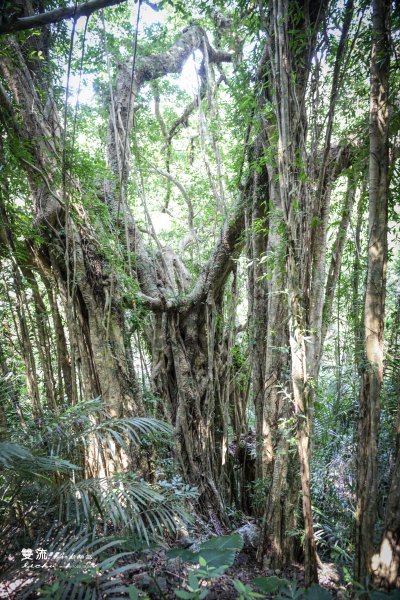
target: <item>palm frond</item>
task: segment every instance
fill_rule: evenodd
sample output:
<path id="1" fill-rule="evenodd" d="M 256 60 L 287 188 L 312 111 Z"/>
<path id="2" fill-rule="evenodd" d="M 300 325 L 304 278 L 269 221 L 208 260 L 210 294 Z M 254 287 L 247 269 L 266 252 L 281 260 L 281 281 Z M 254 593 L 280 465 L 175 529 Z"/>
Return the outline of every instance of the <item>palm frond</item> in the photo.
<path id="1" fill-rule="evenodd" d="M 126 562 L 127 558 L 134 553 L 129 548 L 129 542 L 126 538 L 108 537 L 93 540 L 92 535 L 83 528 L 72 529 L 68 527 L 61 527 L 53 526 L 44 537 L 37 541 L 36 547 L 45 548 L 47 552 L 46 561 L 51 568 L 44 570 L 36 570 L 29 574 L 32 578 L 24 581 L 18 592 L 18 598 L 24 600 L 37 595 L 50 597 L 54 600 L 81 600 L 85 599 L 96 600 L 112 598 L 117 594 L 119 598 L 128 596 L 128 585 L 123 581 L 123 576 L 133 569 L 133 563 Z M 14 573 L 15 578 L 20 577 L 19 564 Z"/>
<path id="2" fill-rule="evenodd" d="M 24 460 L 31 460 L 33 457 L 31 451 L 18 444 L 13 443 L 9 442 L 0 442 L 0 463 L 3 468 L 13 468 L 19 461 Z"/>
<path id="3" fill-rule="evenodd" d="M 60 519 L 74 520 L 78 524 L 86 523 L 91 526 L 101 523 L 105 532 L 111 527 L 113 531 L 127 531 L 150 544 L 150 540 L 166 533 L 173 534 L 182 522 L 190 520 L 189 516 L 181 505 L 184 493 L 177 495 L 172 492 L 156 488 L 139 479 L 134 474 L 116 474 L 112 477 L 91 479 L 74 482 L 70 481 L 60 488 Z M 193 497 L 193 490 L 189 490 L 186 497 Z"/>
<path id="4" fill-rule="evenodd" d="M 141 417 L 135 418 L 125 418 L 121 419 L 115 418 L 108 418 L 98 423 L 94 424 L 84 432 L 78 434 L 77 438 L 83 441 L 89 439 L 91 435 L 95 435 L 99 442 L 103 442 L 105 437 L 114 441 L 120 447 L 126 448 L 126 442 L 129 441 L 136 445 L 140 445 L 143 441 L 142 436 L 151 436 L 157 434 L 163 434 L 172 435 L 172 427 L 166 423 L 153 418 Z"/>
<path id="5" fill-rule="evenodd" d="M 113 443 L 122 448 L 126 449 L 129 444 L 139 445 L 143 443 L 143 439 L 158 435 L 172 435 L 172 427 L 168 424 L 153 418 L 145 417 L 135 417 L 119 418 L 111 417 L 103 405 L 100 398 L 96 398 L 89 401 L 83 401 L 66 409 L 60 414 L 47 421 L 40 431 L 35 433 L 36 445 L 46 443 L 53 454 L 59 455 L 65 452 L 70 454 L 73 449 L 81 445 L 88 446 L 95 443 L 106 446 Z"/>
<path id="6" fill-rule="evenodd" d="M 5 469 L 12 470 L 21 476 L 34 475 L 40 473 L 72 473 L 70 471 L 80 469 L 69 461 L 56 456 L 43 456 L 35 454 L 23 446 L 18 444 L 3 441 L 0 445 L 0 464 Z"/>

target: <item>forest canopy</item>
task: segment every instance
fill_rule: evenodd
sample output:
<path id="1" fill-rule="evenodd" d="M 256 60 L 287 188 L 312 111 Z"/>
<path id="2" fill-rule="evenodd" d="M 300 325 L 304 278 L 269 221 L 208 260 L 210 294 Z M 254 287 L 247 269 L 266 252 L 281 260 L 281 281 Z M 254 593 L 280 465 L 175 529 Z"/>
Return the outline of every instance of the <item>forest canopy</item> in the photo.
<path id="1" fill-rule="evenodd" d="M 3 542 L 0 552 L 0 597 L 73 599 L 132 598 L 373 598 L 400 597 L 400 251 L 399 239 L 400 139 L 399 4 L 388 0 L 153 0 L 2 0 L 0 18 L 0 514 Z"/>

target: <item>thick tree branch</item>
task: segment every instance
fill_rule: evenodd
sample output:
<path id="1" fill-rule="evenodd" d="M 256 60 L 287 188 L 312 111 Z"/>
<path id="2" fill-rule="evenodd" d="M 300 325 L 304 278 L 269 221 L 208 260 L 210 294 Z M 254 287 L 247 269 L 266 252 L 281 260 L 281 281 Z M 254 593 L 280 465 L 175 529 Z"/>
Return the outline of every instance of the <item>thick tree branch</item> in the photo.
<path id="1" fill-rule="evenodd" d="M 206 33 L 201 27 L 194 25 L 183 30 L 182 34 L 170 48 L 163 53 L 149 55 L 138 59 L 132 81 L 132 68 L 131 64 L 124 63 L 120 65 L 115 88 L 113 102 L 116 111 L 111 110 L 108 132 L 107 145 L 108 164 L 115 175 L 124 182 L 129 174 L 129 145 L 123 141 L 129 138 L 133 123 L 133 116 L 134 102 L 139 90 L 144 83 L 155 80 L 163 76 L 181 72 L 184 64 L 194 51 L 203 48 L 203 40 L 207 49 L 209 61 L 214 63 L 231 62 L 233 58 L 232 53 L 213 49 L 208 40 Z"/>
<path id="2" fill-rule="evenodd" d="M 185 311 L 197 303 L 205 300 L 210 292 L 216 297 L 221 292 L 227 276 L 230 272 L 235 260 L 239 255 L 243 247 L 244 241 L 245 207 L 251 181 L 250 177 L 242 192 L 233 216 L 224 226 L 221 232 L 219 240 L 214 251 L 199 277 L 193 289 L 186 298 L 180 299 L 178 303 L 172 304 L 171 307 L 176 307 L 181 311 Z M 346 168 L 350 166 L 353 156 L 351 146 L 341 147 L 332 147 L 332 154 L 335 158 L 335 168 L 332 175 L 333 179 L 338 178 Z"/>
<path id="3" fill-rule="evenodd" d="M 56 9 L 43 13 L 26 17 L 21 17 L 9 22 L 0 25 L 0 35 L 12 33 L 19 31 L 40 27 L 53 23 L 72 18 L 77 19 L 83 16 L 89 17 L 94 12 L 103 8 L 120 4 L 127 0 L 90 0 L 76 7 L 74 5 Z"/>
<path id="4" fill-rule="evenodd" d="M 247 195 L 244 191 L 236 208 L 235 213 L 231 219 L 226 223 L 221 232 L 219 240 L 215 249 L 198 279 L 191 293 L 181 303 L 180 310 L 183 311 L 200 302 L 205 301 L 210 291 L 215 299 L 222 292 L 226 279 L 234 264 L 234 260 L 240 255 L 244 244 L 244 238 L 243 233 L 245 221 L 245 204 Z"/>
<path id="5" fill-rule="evenodd" d="M 138 278 L 145 296 L 153 298 L 153 302 L 144 301 L 153 307 L 169 303 L 166 298 L 159 300 L 163 294 L 156 284 L 156 273 L 137 227 L 131 211 L 124 198 L 124 188 L 129 174 L 130 152 L 129 141 L 133 123 L 133 115 L 135 100 L 142 85 L 168 74 L 180 72 L 187 59 L 198 49 L 202 49 L 206 46 L 210 62 L 220 63 L 225 61 L 231 62 L 233 57 L 230 53 L 213 49 L 209 43 L 206 33 L 201 27 L 193 25 L 183 30 L 182 34 L 172 46 L 164 52 L 143 57 L 137 60 L 132 76 L 132 64 L 121 64 L 118 72 L 111 110 L 107 138 L 107 154 L 108 164 L 116 179 L 121 185 L 118 191 L 112 184 L 108 189 L 107 200 L 110 211 L 114 216 L 123 214 L 125 221 L 125 226 L 129 236 L 128 242 L 137 259 Z"/>
<path id="6" fill-rule="evenodd" d="M 119 198 L 118 188 L 110 182 L 107 198 L 111 213 L 116 217 L 119 213 L 124 217 L 129 248 L 136 256 L 136 267 L 142 294 L 140 299 L 152 310 L 177 310 L 184 313 L 197 303 L 205 301 L 210 293 L 216 298 L 222 292 L 225 281 L 234 264 L 234 258 L 240 253 L 243 244 L 244 208 L 248 191 L 246 185 L 231 218 L 224 226 L 221 232 L 219 241 L 191 291 L 183 298 L 168 297 L 165 290 L 160 287 L 154 263 L 137 228 L 134 218 L 124 199 Z M 111 115 L 108 133 L 108 162 L 118 181 L 120 168 L 123 161 L 126 166 L 122 184 L 126 181 L 128 173 L 129 144 L 126 145 L 126 156 L 123 156 L 124 140 L 129 139 L 133 122 L 134 102 L 140 87 L 147 81 L 154 80 L 166 74 L 179 72 L 194 50 L 203 48 L 205 42 L 210 62 L 232 61 L 232 54 L 211 48 L 203 28 L 192 26 L 182 32 L 181 36 L 165 53 L 152 55 L 138 59 L 132 81 L 132 69 L 130 65 L 121 65 L 117 77 L 117 82 L 114 94 L 114 110 Z M 332 148 L 336 166 L 335 176 L 348 165 L 351 151 L 340 151 Z M 50 216 L 46 213 L 47 221 Z"/>
<path id="7" fill-rule="evenodd" d="M 139 295 L 144 305 L 155 312 L 166 310 L 176 310 L 182 313 L 186 313 L 195 305 L 205 301 L 210 293 L 216 298 L 222 291 L 227 277 L 231 271 L 235 260 L 241 253 L 244 243 L 245 207 L 251 183 L 250 177 L 241 193 L 232 217 L 223 227 L 219 239 L 214 250 L 199 276 L 193 288 L 185 297 L 173 298 L 163 298 L 148 293 Z M 337 146 L 332 147 L 331 154 L 335 164 L 331 177 L 336 180 L 350 165 L 357 149 L 347 145 L 343 147 Z M 343 215 L 343 227 L 345 218 Z"/>
<path id="8" fill-rule="evenodd" d="M 244 238 L 243 234 L 245 214 L 245 206 L 248 190 L 247 185 L 238 202 L 234 213 L 230 220 L 225 223 L 220 234 L 219 240 L 212 254 L 204 267 L 193 288 L 184 298 L 166 298 L 162 299 L 144 294 L 138 294 L 144 305 L 155 312 L 163 310 L 176 310 L 182 313 L 187 313 L 191 308 L 199 303 L 206 301 L 208 295 L 212 294 L 215 300 L 221 294 L 227 277 L 231 271 L 234 264 L 234 260 L 239 256 L 244 244 Z"/>

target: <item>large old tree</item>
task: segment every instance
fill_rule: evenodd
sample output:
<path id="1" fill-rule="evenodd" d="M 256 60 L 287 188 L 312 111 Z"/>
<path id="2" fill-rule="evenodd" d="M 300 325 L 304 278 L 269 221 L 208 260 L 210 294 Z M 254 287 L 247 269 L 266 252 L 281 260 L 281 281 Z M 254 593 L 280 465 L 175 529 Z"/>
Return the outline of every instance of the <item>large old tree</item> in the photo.
<path id="1" fill-rule="evenodd" d="M 213 521 L 217 533 L 229 524 L 227 503 L 231 502 L 262 520 L 258 557 L 280 569 L 299 556 L 298 538 L 287 533 L 302 527 L 306 586 L 318 580 L 310 469 L 314 416 L 324 348 L 339 293 L 341 268 L 357 199 L 356 256 L 353 278 L 355 337 L 360 346 L 360 296 L 363 193 L 369 180 L 368 272 L 364 314 L 366 349 L 360 396 L 356 577 L 361 580 L 370 572 L 376 515 L 379 400 L 384 375 L 383 340 L 389 175 L 389 2 L 373 1 L 370 132 L 358 126 L 367 113 L 362 102 L 351 134 L 343 112 L 347 94 L 356 98 L 359 90 L 350 86 L 350 76 L 371 34 L 364 3 L 321 0 L 275 0 L 257 5 L 203 7 L 209 29 L 195 20 L 182 29 L 182 18 L 190 19 L 182 6 L 173 40 L 161 31 L 144 41 L 139 34 L 140 4 L 129 59 L 106 28 L 111 24 L 103 8 L 123 4 L 122 0 L 97 0 L 56 9 L 51 2 L 23 0 L 15 10 L 7 5 L 0 26 L 0 148 L 2 165 L 7 173 L 0 191 L 0 251 L 7 263 L 15 295 L 14 327 L 18 334 L 34 422 L 40 429 L 45 409 L 55 413 L 64 402 L 73 407 L 83 399 L 99 398 L 111 419 L 145 415 L 151 411 L 174 426 L 175 454 L 185 481 L 199 489 L 197 509 Z M 85 169 L 86 158 L 77 147 L 77 104 L 71 113 L 69 86 L 73 71 L 82 71 L 91 33 L 96 39 L 95 57 L 105 78 L 94 88 L 102 103 L 102 168 Z M 399 557 L 398 478 L 400 456 L 397 452 L 388 500 L 380 555 L 374 556 L 376 576 L 395 586 Z M 168 215 L 174 190 L 184 204 L 187 216 L 178 246 L 161 242 L 152 221 L 147 199 L 148 173 L 163 180 L 163 213 Z M 163 114 L 163 90 L 191 59 L 197 67 L 197 95 L 167 127 L 168 101 Z M 108 475 L 122 466 L 149 471 L 140 458 L 122 453 L 115 438 L 113 448 L 98 447 L 93 455 L 81 455 L 88 476 Z M 173 167 L 175 139 L 192 121 L 197 118 L 197 131 L 190 137 L 183 172 L 192 169 L 197 151 L 205 171 L 188 192 Z M 150 94 L 161 152 L 150 160 L 138 141 L 145 96 Z M 56 60 L 60 45 L 66 53 L 67 91 L 60 94 Z M 95 19 L 94 35 L 85 21 L 81 56 L 76 60 L 77 19 Z M 200 243 L 195 221 L 203 210 L 207 241 Z M 22 430 L 26 427 L 16 391 L 11 392 Z M 255 442 L 246 417 L 252 410 L 248 399 L 253 399 Z M 21 226 L 17 215 L 19 198 L 24 197 L 24 220 Z M 7 417 L 0 404 L 1 436 L 7 429 Z M 6 352 L 0 347 L 3 376 L 8 373 Z M 233 164 L 229 180 L 223 158 L 229 154 Z M 219 131 L 221 110 L 226 118 L 226 137 Z M 389 566 L 381 555 L 389 545 L 393 555 Z M 262 504 L 255 503 L 255 488 L 262 490 Z M 233 148 L 220 150 L 227 139 Z M 240 361 L 246 364 L 244 384 Z M 156 399 L 149 410 L 148 394 Z M 155 135 L 149 125 L 149 145 Z M 44 403 L 38 382 L 42 376 Z"/>

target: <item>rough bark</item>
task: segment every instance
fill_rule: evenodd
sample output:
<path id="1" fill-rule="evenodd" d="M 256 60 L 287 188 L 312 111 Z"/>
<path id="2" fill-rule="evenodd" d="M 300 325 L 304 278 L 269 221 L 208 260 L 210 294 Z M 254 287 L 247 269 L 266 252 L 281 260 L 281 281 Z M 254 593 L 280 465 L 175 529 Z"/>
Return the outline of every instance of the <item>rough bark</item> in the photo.
<path id="1" fill-rule="evenodd" d="M 398 398 L 398 402 L 394 438 L 395 443 L 394 464 L 391 475 L 391 481 L 385 509 L 384 528 L 382 538 L 377 553 L 372 556 L 372 567 L 375 583 L 387 589 L 400 587 L 400 505 L 399 501 L 400 495 L 400 372 L 398 366 L 394 373 Z M 390 352 L 396 362 L 400 349 L 400 295 L 398 295 L 396 313 L 390 346 Z"/>
<path id="2" fill-rule="evenodd" d="M 285 242 L 277 232 L 278 225 L 282 217 L 282 209 L 276 187 L 271 178 L 270 184 L 269 227 L 267 254 L 268 276 L 267 309 L 268 318 L 266 331 L 265 376 L 263 390 L 264 418 L 264 426 L 269 435 L 266 441 L 268 461 L 264 466 L 267 478 L 267 495 L 263 517 L 261 541 L 258 551 L 258 557 L 266 556 L 266 561 L 272 568 L 281 568 L 293 561 L 295 552 L 296 540 L 285 533 L 295 527 L 296 509 L 299 494 L 298 461 L 289 455 L 288 430 L 293 414 L 291 398 L 289 339 L 288 306 L 282 297 L 281 290 L 287 287 L 285 267 Z"/>
<path id="3" fill-rule="evenodd" d="M 16 384 L 15 378 L 9 375 L 13 373 L 10 368 L 9 361 L 2 343 L 0 345 L 0 362 L 1 380 L 0 387 L 2 400 L 9 398 L 14 411 L 17 414 L 22 430 L 27 432 L 27 426 L 20 403 L 20 392 L 19 388 Z"/>
<path id="4" fill-rule="evenodd" d="M 175 437 L 177 444 L 177 454 L 185 479 L 198 487 L 200 493 L 199 505 L 203 513 L 216 517 L 221 524 L 225 523 L 225 511 L 222 491 L 217 486 L 222 477 L 224 458 L 222 432 L 227 429 L 226 416 L 221 398 L 226 392 L 220 390 L 221 380 L 221 361 L 220 354 L 223 347 L 223 333 L 217 325 L 216 318 L 221 309 L 220 301 L 216 302 L 210 293 L 206 302 L 194 307 L 186 313 L 182 315 L 175 311 L 170 311 L 157 314 L 153 322 L 152 351 L 152 377 L 156 393 L 161 397 L 165 416 L 175 425 Z M 182 268 L 174 258 L 174 270 Z M 175 277 L 175 282 L 182 281 L 184 277 Z"/>
<path id="5" fill-rule="evenodd" d="M 41 367 L 43 374 L 43 384 L 48 408 L 52 411 L 56 411 L 62 400 L 61 397 L 56 398 L 56 387 L 53 370 L 52 357 L 52 337 L 49 324 L 47 310 L 41 295 L 38 284 L 34 275 L 30 268 L 23 264 L 20 268 L 26 282 L 32 290 L 33 305 L 37 335 L 36 346 L 38 351 Z"/>
<path id="6" fill-rule="evenodd" d="M 16 296 L 15 311 L 17 316 L 15 323 L 19 343 L 24 361 L 28 395 L 32 404 L 32 413 L 35 424 L 40 426 L 43 415 L 38 382 L 37 368 L 35 356 L 30 334 L 30 327 L 27 306 L 27 302 L 20 275 L 18 268 L 14 265 L 13 272 L 14 288 Z M 10 300 L 10 307 L 13 311 L 12 305 Z"/>
<path id="7" fill-rule="evenodd" d="M 134 71 L 128 63 L 120 66 L 112 96 L 107 142 L 107 159 L 112 175 L 105 183 L 105 200 L 126 252 L 133 252 L 140 288 L 139 300 L 155 311 L 155 331 L 159 325 L 162 339 L 153 341 L 154 380 L 158 391 L 165 393 L 164 401 L 171 404 L 170 417 L 176 428 L 184 472 L 188 481 L 200 488 L 202 505 L 216 512 L 220 520 L 224 519 L 223 501 L 216 484 L 221 478 L 222 450 L 214 452 L 223 442 L 214 436 L 214 415 L 218 415 L 217 431 L 227 429 L 223 422 L 225 411 L 215 405 L 214 392 L 220 383 L 214 362 L 218 364 L 220 333 L 216 331 L 215 314 L 221 305 L 224 286 L 241 246 L 237 243 L 243 228 L 243 197 L 223 228 L 219 242 L 197 281 L 190 290 L 182 264 L 159 246 L 159 256 L 155 261 L 141 238 L 126 199 L 126 184 L 129 176 L 130 140 L 136 95 L 141 85 L 169 73 L 178 73 L 187 59 L 197 48 L 206 49 L 211 64 L 231 60 L 231 54 L 211 48 L 203 29 L 193 25 L 185 30 L 175 44 L 164 53 L 138 58 Z M 9 89 L 0 89 L 0 99 L 4 108 L 1 120 L 8 131 L 26 141 L 31 153 L 31 160 L 23 162 L 31 186 L 36 220 L 45 240 L 37 261 L 49 280 L 55 278 L 63 303 L 68 329 L 71 364 L 71 398 L 82 382 L 81 394 L 85 397 L 101 396 L 111 414 L 140 414 L 142 408 L 136 381 L 125 345 L 124 304 L 119 283 L 111 266 L 106 263 L 95 239 L 104 228 L 99 221 L 92 226 L 84 209 L 78 201 L 74 209 L 80 212 L 79 222 L 75 221 L 70 205 L 69 191 L 60 182 L 67 181 L 74 191 L 74 199 L 79 196 L 78 183 L 64 175 L 62 139 L 58 117 L 51 102 L 43 107 L 22 49 L 14 38 L 7 38 L 8 50 L 0 60 L 1 73 Z M 160 355 L 168 362 L 167 376 L 161 379 L 157 374 Z M 24 125 L 20 126 L 13 104 L 17 106 Z M 60 350 L 63 343 L 61 328 L 57 343 Z M 29 144 L 30 139 L 35 139 L 35 146 Z M 68 364 L 63 367 L 68 375 Z"/>
<path id="8" fill-rule="evenodd" d="M 400 508 L 399 504 L 400 490 L 400 452 L 397 452 L 394 468 L 392 473 L 391 484 L 385 510 L 384 530 L 378 552 L 372 555 L 371 566 L 375 583 L 388 589 L 400 587 Z"/>
<path id="9" fill-rule="evenodd" d="M 70 354 L 67 344 L 63 323 L 57 301 L 57 290 L 54 290 L 46 276 L 41 272 L 42 280 L 46 289 L 50 309 L 52 316 L 53 328 L 55 339 L 58 373 L 58 396 L 63 399 L 65 394 L 67 401 L 69 405 L 76 403 L 77 395 L 76 386 L 76 382 L 73 375 Z"/>
<path id="10" fill-rule="evenodd" d="M 305 333 L 307 329 L 312 258 L 309 252 L 311 230 L 301 222 L 300 218 L 307 218 L 312 205 L 310 191 L 302 182 L 296 165 L 300 160 L 304 169 L 307 164 L 304 133 L 307 129 L 304 99 L 316 34 L 324 8 L 324 3 L 317 3 L 307 6 L 300 3 L 297 7 L 303 18 L 295 25 L 300 40 L 307 20 L 314 22 L 315 32 L 305 43 L 300 42 L 298 47 L 289 44 L 288 33 L 294 8 L 284 1 L 278 0 L 272 4 L 270 23 L 270 46 L 269 51 L 273 88 L 270 95 L 274 100 L 278 127 L 277 170 L 278 188 L 284 221 L 286 225 L 288 301 L 289 331 L 291 353 L 292 389 L 297 419 L 298 440 L 305 532 L 305 585 L 317 580 L 317 562 L 313 528 L 310 491 L 309 458 L 310 408 L 309 404 L 308 381 L 311 375 L 306 360 Z M 297 199 L 299 211 L 293 206 L 292 197 Z"/>
<path id="11" fill-rule="evenodd" d="M 129 175 L 129 146 L 124 141 L 132 126 L 135 99 L 141 85 L 170 73 L 179 72 L 185 61 L 195 49 L 207 49 L 209 62 L 231 61 L 231 55 L 211 48 L 203 29 L 193 25 L 184 31 L 178 41 L 164 54 L 152 55 L 139 59 L 133 76 L 127 64 L 119 69 L 108 131 L 108 165 L 121 185 L 107 194 L 107 201 L 112 214 L 121 216 L 130 247 L 135 251 L 137 272 L 141 290 L 141 301 L 155 312 L 151 339 L 152 361 L 152 377 L 156 393 L 162 398 L 166 416 L 175 425 L 178 455 L 185 478 L 200 491 L 199 504 L 204 513 L 213 513 L 221 523 L 226 522 L 222 490 L 218 489 L 218 483 L 223 477 L 224 451 L 223 432 L 227 430 L 227 414 L 223 398 L 227 391 L 220 389 L 221 377 L 219 366 L 221 353 L 224 349 L 220 331 L 216 325 L 216 314 L 221 308 L 224 287 L 241 247 L 237 242 L 243 227 L 244 201 L 242 197 L 232 217 L 226 221 L 215 249 L 194 285 L 180 259 L 168 249 L 158 246 L 157 259 L 152 259 L 137 229 L 134 218 L 126 201 L 124 183 Z"/>
<path id="12" fill-rule="evenodd" d="M 266 353 L 266 333 L 268 320 L 266 266 L 261 260 L 267 250 L 268 238 L 267 205 L 268 201 L 269 185 L 266 171 L 264 168 L 261 173 L 255 171 L 253 177 L 251 203 L 246 211 L 247 255 L 249 261 L 248 270 L 248 323 L 249 349 L 252 379 L 252 390 L 256 421 L 256 478 L 261 480 L 265 478 L 268 466 L 272 458 L 271 437 L 264 414 L 265 359 Z M 255 154 L 254 160 L 259 160 L 263 148 L 258 148 Z"/>
<path id="13" fill-rule="evenodd" d="M 325 270 L 330 193 L 335 179 L 349 159 L 348 152 L 343 148 L 331 149 L 331 141 L 336 102 L 340 88 L 343 58 L 347 50 L 347 40 L 353 12 L 353 2 L 346 3 L 342 32 L 335 63 L 326 130 L 321 150 L 315 148 L 311 156 L 307 150 L 308 125 L 305 104 L 307 85 L 317 38 L 326 9 L 326 2 L 294 3 L 277 0 L 271 4 L 268 16 L 264 15 L 265 26 L 268 31 L 266 48 L 267 62 L 264 79 L 274 106 L 278 132 L 275 164 L 271 160 L 269 180 L 276 182 L 276 194 L 280 199 L 274 204 L 279 210 L 286 229 L 284 237 L 286 264 L 287 314 L 288 332 L 281 331 L 281 338 L 291 350 L 291 386 L 285 386 L 293 395 L 296 416 L 305 532 L 305 585 L 317 580 L 317 558 L 313 530 L 310 487 L 310 446 L 314 390 L 318 375 L 323 342 L 322 327 L 324 300 L 327 299 L 326 312 L 331 311 L 330 303 L 335 289 L 343 244 L 339 238 L 336 246 L 334 259 L 338 262 L 332 266 L 328 278 Z M 277 483 L 271 493 L 276 498 L 285 488 L 284 460 L 275 460 L 273 481 Z M 276 394 L 269 394 L 275 386 L 269 386 L 266 378 L 265 413 L 276 414 L 277 408 Z M 267 499 L 263 540 L 259 553 L 268 545 L 268 526 L 271 522 L 269 508 L 273 504 Z M 274 128 L 263 118 L 264 129 L 267 133 Z M 279 541 L 279 523 L 283 520 L 277 517 L 275 530 Z M 281 418 L 291 413 L 281 405 Z M 269 313 L 267 331 L 273 328 Z M 325 285 L 330 289 L 325 296 Z M 286 364 L 281 358 L 281 368 Z M 278 541 L 278 553 L 282 552 Z"/>
<path id="14" fill-rule="evenodd" d="M 109 273 L 103 267 L 101 252 L 84 212 L 80 224 L 76 226 L 65 207 L 65 194 L 61 188 L 60 178 L 63 167 L 61 163 L 61 143 L 58 117 L 51 104 L 51 96 L 47 95 L 48 103 L 44 107 L 35 86 L 34 80 L 24 57 L 24 51 L 12 37 L 7 44 L 8 49 L 2 58 L 0 68 L 17 105 L 25 126 L 21 128 L 11 105 L 8 114 L 2 116 L 7 129 L 16 128 L 21 140 L 27 141 L 33 160 L 23 160 L 23 165 L 27 172 L 33 197 L 36 221 L 46 241 L 42 249 L 43 258 L 48 264 L 58 282 L 58 288 L 64 290 L 65 307 L 71 329 L 74 314 L 79 318 L 83 333 L 76 331 L 76 342 L 71 338 L 71 348 L 80 343 L 81 365 L 85 364 L 87 369 L 82 378 L 86 387 L 85 394 L 102 396 L 111 413 L 118 415 L 140 413 L 142 409 L 137 385 L 127 360 L 124 344 L 122 307 L 117 293 L 114 298 L 109 298 Z M 34 147 L 29 143 L 32 139 L 36 140 Z M 105 312 L 109 322 L 105 327 Z"/>
<path id="15" fill-rule="evenodd" d="M 383 377 L 384 356 L 383 345 L 385 306 L 387 249 L 388 166 L 389 90 L 389 33 L 390 2 L 386 0 L 373 0 L 373 31 L 371 65 L 370 147 L 369 154 L 369 224 L 368 247 L 368 266 L 364 316 L 365 338 L 365 356 L 366 360 L 362 376 L 359 404 L 358 455 L 356 524 L 356 549 L 355 576 L 358 581 L 363 581 L 371 572 L 371 560 L 373 552 L 373 540 L 376 518 L 378 475 L 377 448 L 380 406 L 379 400 Z M 393 558 L 387 554 L 386 560 Z"/>
<path id="16" fill-rule="evenodd" d="M 354 202 L 356 191 L 356 183 L 351 176 L 349 177 L 347 190 L 343 207 L 341 219 L 339 224 L 335 241 L 333 245 L 325 287 L 325 293 L 323 302 L 322 321 L 322 328 L 320 342 L 322 351 L 328 329 L 331 316 L 334 297 L 340 273 L 343 252 L 347 236 L 347 232 L 351 217 L 351 212 Z"/>

